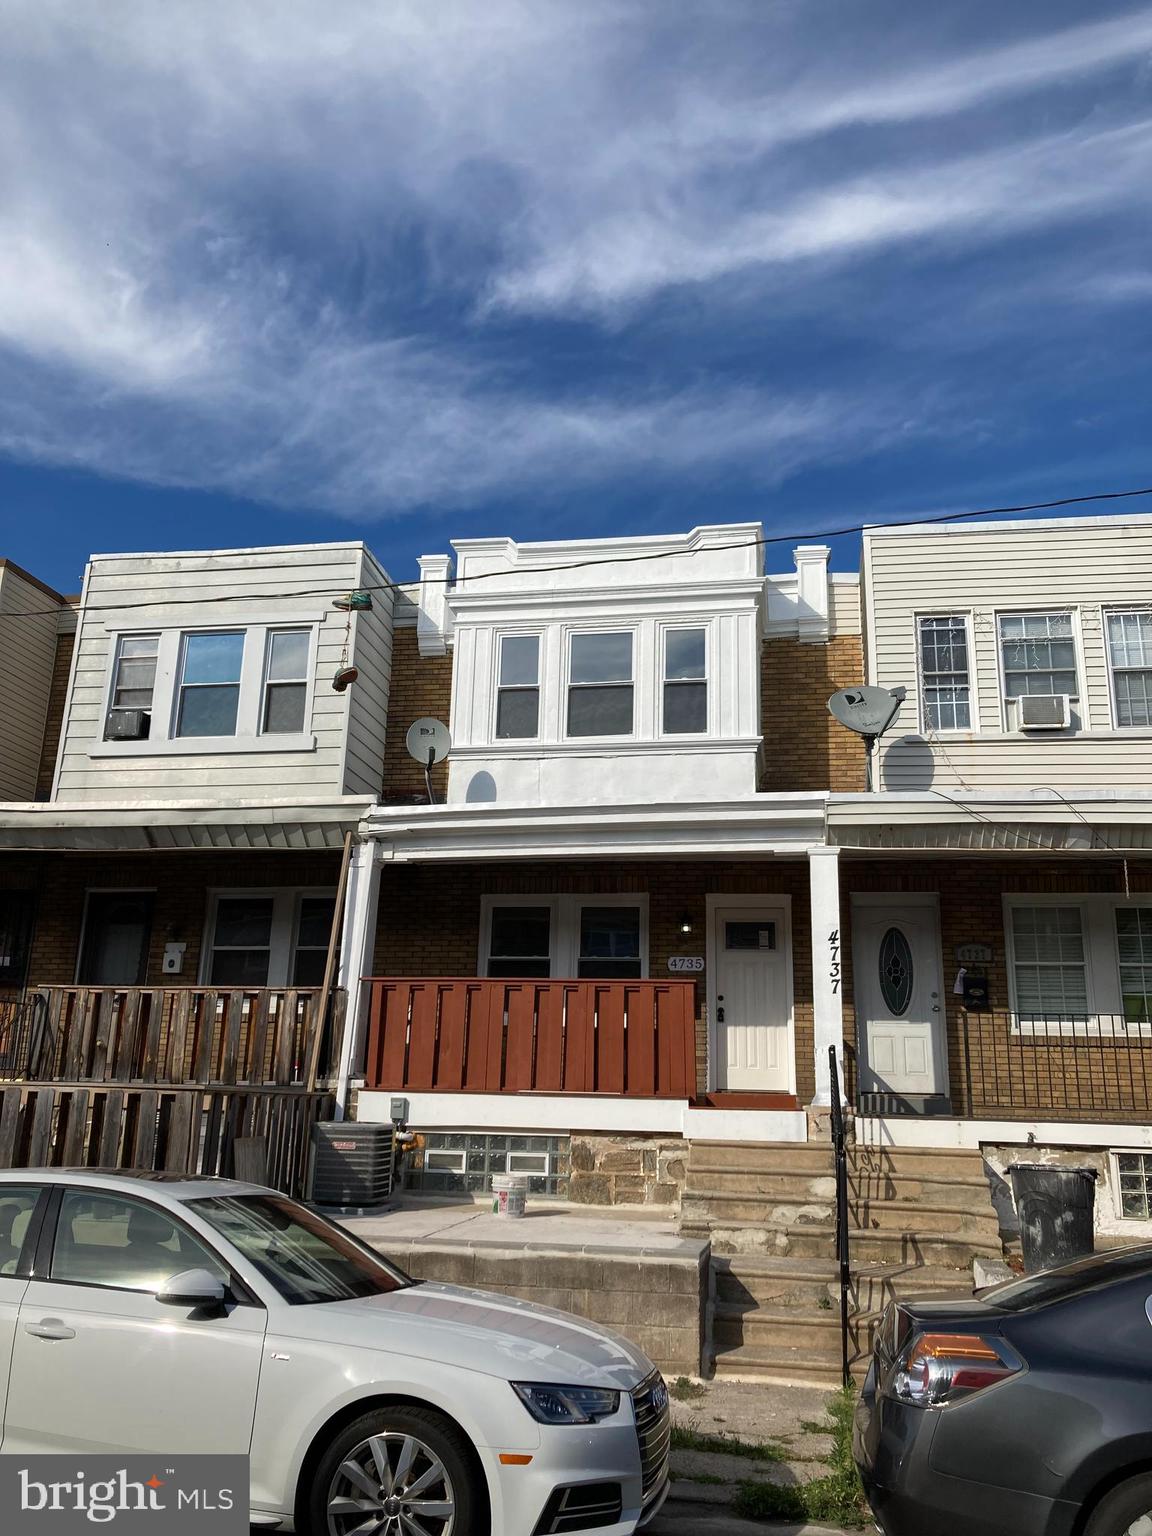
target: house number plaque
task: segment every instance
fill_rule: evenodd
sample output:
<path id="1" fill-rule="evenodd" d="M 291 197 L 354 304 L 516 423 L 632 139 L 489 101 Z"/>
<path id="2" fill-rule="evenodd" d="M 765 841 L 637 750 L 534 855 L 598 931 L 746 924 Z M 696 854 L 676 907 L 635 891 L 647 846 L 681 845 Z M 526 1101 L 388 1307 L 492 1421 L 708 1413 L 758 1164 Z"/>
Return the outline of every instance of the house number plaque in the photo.
<path id="1" fill-rule="evenodd" d="M 686 956 L 678 955 L 668 957 L 668 969 L 670 973 L 702 973 L 705 968 L 705 959 L 701 956 Z"/>

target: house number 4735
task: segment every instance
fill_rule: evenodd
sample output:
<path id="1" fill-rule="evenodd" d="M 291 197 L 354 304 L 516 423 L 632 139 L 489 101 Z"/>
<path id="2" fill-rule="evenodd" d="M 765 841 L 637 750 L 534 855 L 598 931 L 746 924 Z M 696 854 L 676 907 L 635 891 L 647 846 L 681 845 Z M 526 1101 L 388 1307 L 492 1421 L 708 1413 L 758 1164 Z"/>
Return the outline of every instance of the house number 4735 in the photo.
<path id="1" fill-rule="evenodd" d="M 840 955 L 841 947 L 839 929 L 833 929 L 828 936 L 829 960 L 829 977 L 834 995 L 839 992 L 841 981 L 841 968 Z"/>

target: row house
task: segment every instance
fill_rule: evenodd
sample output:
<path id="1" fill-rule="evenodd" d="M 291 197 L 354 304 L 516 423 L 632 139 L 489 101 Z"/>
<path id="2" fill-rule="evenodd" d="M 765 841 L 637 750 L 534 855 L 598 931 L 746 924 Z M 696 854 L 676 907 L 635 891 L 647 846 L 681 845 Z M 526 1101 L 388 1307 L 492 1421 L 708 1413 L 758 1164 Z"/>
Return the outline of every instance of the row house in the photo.
<path id="1" fill-rule="evenodd" d="M 0 567 L 2 675 L 20 679 L 0 791 L 0 994 L 27 1025 L 29 998 L 45 998 L 55 1040 L 74 1032 L 91 998 L 146 993 L 160 1009 L 241 1007 L 281 1023 L 280 1076 L 302 1076 L 335 923 L 340 943 L 321 1065 L 343 1112 L 388 1121 L 399 1098 L 423 1148 L 414 1176 L 427 1191 L 482 1191 L 493 1171 L 527 1172 L 536 1189 L 594 1203 L 680 1203 L 691 1145 L 800 1146 L 826 1136 L 834 1046 L 862 1145 L 979 1153 L 1000 1173 L 1026 1149 L 1099 1167 L 1099 1223 L 1112 1234 L 1152 1232 L 1152 884 L 1147 766 L 1152 735 L 1152 518 L 1105 518 L 870 530 L 858 573 L 830 572 L 826 545 L 799 546 L 787 571 L 767 572 L 759 523 L 705 526 L 677 536 L 527 543 L 473 538 L 422 560 L 419 581 L 396 587 L 363 544 L 92 557 L 79 600 L 58 597 L 12 567 Z M 827 713 L 829 695 L 863 681 L 907 693 L 866 791 L 864 745 Z M 452 750 L 430 767 L 407 752 L 408 727 L 429 718 L 448 726 Z"/>

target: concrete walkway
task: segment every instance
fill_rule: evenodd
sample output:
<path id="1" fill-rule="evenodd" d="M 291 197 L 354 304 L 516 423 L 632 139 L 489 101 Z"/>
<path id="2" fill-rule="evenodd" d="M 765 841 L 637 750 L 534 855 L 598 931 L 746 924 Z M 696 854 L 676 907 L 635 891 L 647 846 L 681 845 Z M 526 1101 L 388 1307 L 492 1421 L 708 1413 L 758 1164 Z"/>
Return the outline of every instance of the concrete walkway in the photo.
<path id="1" fill-rule="evenodd" d="M 340 1218 L 343 1224 L 386 1254 L 391 1243 L 400 1251 L 414 1244 L 443 1244 L 450 1247 L 547 1248 L 594 1254 L 664 1257 L 685 1256 L 699 1252 L 699 1242 L 679 1237 L 676 1225 L 662 1210 L 649 1216 L 645 1209 L 596 1209 L 559 1202 L 532 1204 L 523 1219 L 494 1216 L 488 1204 L 408 1197 L 393 1209 L 380 1214 Z"/>
<path id="2" fill-rule="evenodd" d="M 822 1524 L 767 1523 L 746 1520 L 723 1514 L 708 1515 L 695 1504 L 677 1504 L 669 1499 L 657 1519 L 644 1528 L 644 1536 L 702 1536 L 759 1536 L 860 1536 L 860 1532 L 850 1533 L 841 1528 Z"/>

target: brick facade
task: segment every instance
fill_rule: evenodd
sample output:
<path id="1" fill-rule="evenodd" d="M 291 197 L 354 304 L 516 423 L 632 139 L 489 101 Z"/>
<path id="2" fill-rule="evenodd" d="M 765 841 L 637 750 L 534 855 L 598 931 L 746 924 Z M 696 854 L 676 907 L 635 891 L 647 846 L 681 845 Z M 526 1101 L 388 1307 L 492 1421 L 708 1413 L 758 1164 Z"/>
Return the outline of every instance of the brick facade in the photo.
<path id="1" fill-rule="evenodd" d="M 865 758 L 861 740 L 834 720 L 827 710 L 827 700 L 835 691 L 864 681 L 864 668 L 861 636 L 844 633 L 822 644 L 801 643 L 792 637 L 765 640 L 762 650 L 761 694 L 764 764 L 760 790 L 773 792 L 830 790 L 836 792 L 862 792 L 865 788 Z"/>
<path id="2" fill-rule="evenodd" d="M 72 658 L 75 645 L 75 631 L 58 634 L 36 788 L 36 799 L 42 801 L 50 800 L 63 719 Z"/>
<path id="3" fill-rule="evenodd" d="M 383 871 L 374 973 L 381 976 L 473 976 L 478 975 L 481 901 L 483 895 L 648 893 L 650 976 L 666 976 L 668 955 L 706 952 L 706 899 L 707 894 L 791 896 L 798 1095 L 805 1103 L 814 1093 L 808 869 L 806 861 L 738 862 L 640 861 L 538 863 L 387 868 Z M 697 1075 L 699 1092 L 707 1086 L 706 975 L 697 980 Z M 679 930 L 682 915 L 692 920 L 693 933 L 686 937 Z"/>
<path id="4" fill-rule="evenodd" d="M 427 796 L 423 769 L 406 752 L 405 739 L 408 728 L 419 717 L 432 717 L 449 724 L 452 686 L 452 653 L 442 657 L 420 657 L 415 627 L 397 627 L 393 634 L 388 721 L 386 733 L 381 801 L 385 804 L 425 803 Z M 432 770 L 433 791 L 439 801 L 446 799 L 448 768 L 445 762 Z"/>

